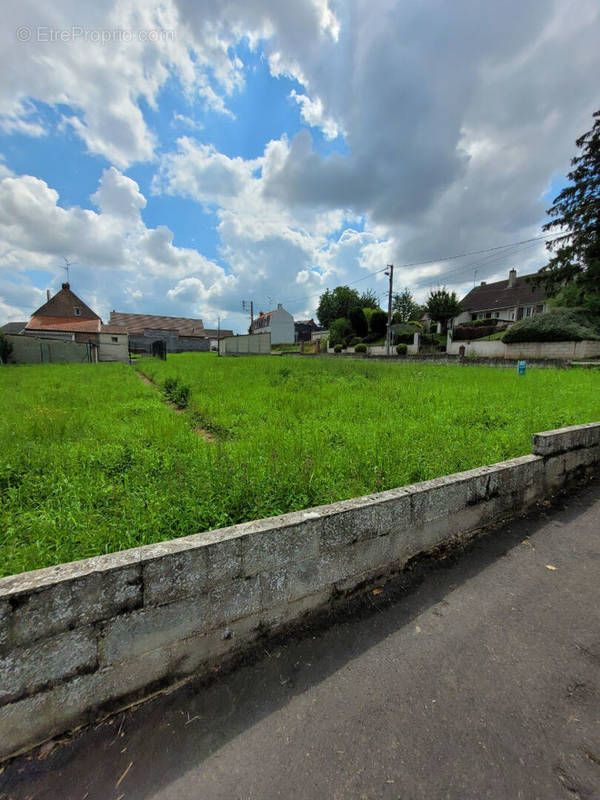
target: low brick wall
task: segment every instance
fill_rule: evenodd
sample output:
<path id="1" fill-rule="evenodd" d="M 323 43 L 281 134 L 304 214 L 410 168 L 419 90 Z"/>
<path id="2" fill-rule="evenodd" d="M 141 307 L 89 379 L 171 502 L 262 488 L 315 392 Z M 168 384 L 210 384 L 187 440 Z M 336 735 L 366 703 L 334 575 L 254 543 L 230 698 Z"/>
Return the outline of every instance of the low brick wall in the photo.
<path id="1" fill-rule="evenodd" d="M 10 756 L 191 675 L 200 673 L 250 644 L 265 631 L 275 631 L 347 592 L 403 565 L 411 557 L 457 537 L 465 537 L 495 521 L 512 517 L 600 465 L 600 422 L 534 435 L 532 455 L 360 498 L 5 578 L 0 581 L 0 759 Z"/>

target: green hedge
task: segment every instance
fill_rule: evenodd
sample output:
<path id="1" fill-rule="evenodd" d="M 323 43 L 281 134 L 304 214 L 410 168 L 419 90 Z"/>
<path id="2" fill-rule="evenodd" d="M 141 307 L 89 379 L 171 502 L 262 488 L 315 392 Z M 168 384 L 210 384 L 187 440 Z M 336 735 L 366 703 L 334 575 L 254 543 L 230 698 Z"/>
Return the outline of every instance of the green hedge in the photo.
<path id="1" fill-rule="evenodd" d="M 467 341 L 479 339 L 495 333 L 496 331 L 495 325 L 483 326 L 484 325 L 474 326 L 460 326 L 455 329 L 453 335 L 453 341 Z"/>
<path id="2" fill-rule="evenodd" d="M 502 338 L 505 343 L 535 342 L 596 340 L 600 339 L 599 331 L 600 320 L 593 321 L 586 315 L 574 310 L 560 309 L 552 309 L 552 310 L 521 320 L 508 329 Z"/>

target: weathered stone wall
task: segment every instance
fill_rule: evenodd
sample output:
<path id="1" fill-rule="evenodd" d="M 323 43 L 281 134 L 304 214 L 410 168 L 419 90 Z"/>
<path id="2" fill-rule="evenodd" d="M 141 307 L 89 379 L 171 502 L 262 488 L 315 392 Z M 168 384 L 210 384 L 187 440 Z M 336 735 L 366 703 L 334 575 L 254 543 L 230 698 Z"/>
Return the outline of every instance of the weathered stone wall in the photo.
<path id="1" fill-rule="evenodd" d="M 24 574 L 0 579 L 0 758 L 4 758 L 149 694 L 161 687 L 204 670 L 254 641 L 263 631 L 274 631 L 350 590 L 403 565 L 410 557 L 457 537 L 467 536 L 495 521 L 513 516 L 600 465 L 600 422 L 534 435 L 532 455 L 381 493 Z"/>

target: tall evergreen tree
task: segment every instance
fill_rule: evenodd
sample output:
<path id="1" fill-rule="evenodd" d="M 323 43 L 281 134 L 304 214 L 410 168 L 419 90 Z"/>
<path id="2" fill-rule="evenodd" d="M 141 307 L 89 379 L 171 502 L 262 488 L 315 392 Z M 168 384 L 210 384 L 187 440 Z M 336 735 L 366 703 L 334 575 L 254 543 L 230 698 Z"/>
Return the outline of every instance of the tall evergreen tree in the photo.
<path id="1" fill-rule="evenodd" d="M 378 296 L 373 289 L 368 289 L 361 295 L 360 300 L 360 304 L 363 309 L 367 308 L 378 309 L 379 307 L 379 301 Z"/>
<path id="2" fill-rule="evenodd" d="M 582 152 L 571 160 L 572 169 L 567 176 L 570 182 L 555 199 L 553 205 L 547 212 L 552 219 L 543 228 L 549 231 L 559 229 L 561 234 L 546 243 L 547 249 L 554 254 L 532 281 L 536 284 L 542 284 L 550 296 L 556 297 L 559 305 L 578 306 L 595 315 L 600 315 L 600 110 L 594 113 L 595 122 L 592 129 L 576 140 L 576 145 Z"/>

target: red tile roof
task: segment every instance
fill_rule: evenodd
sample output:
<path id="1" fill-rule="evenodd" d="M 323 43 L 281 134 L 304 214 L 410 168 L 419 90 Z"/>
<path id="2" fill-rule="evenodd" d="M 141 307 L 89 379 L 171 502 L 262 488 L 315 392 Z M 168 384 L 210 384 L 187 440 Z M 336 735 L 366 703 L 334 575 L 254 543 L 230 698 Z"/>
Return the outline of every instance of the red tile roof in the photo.
<path id="1" fill-rule="evenodd" d="M 36 316 L 34 315 L 26 326 L 26 330 L 49 331 L 80 332 L 100 332 L 101 326 L 101 321 L 99 317 L 92 319 L 88 319 L 64 317 Z"/>
<path id="2" fill-rule="evenodd" d="M 127 334 L 127 330 L 122 327 L 118 325 L 110 324 L 102 324 L 100 333 L 114 334 L 125 335 Z"/>

